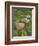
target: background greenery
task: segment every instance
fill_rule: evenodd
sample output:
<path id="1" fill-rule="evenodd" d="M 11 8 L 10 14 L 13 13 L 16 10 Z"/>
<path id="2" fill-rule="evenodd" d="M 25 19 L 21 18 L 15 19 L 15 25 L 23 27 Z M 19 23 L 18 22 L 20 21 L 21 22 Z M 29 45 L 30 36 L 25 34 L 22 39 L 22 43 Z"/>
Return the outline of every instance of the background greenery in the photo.
<path id="1" fill-rule="evenodd" d="M 12 33 L 13 35 L 11 36 L 31 36 L 32 34 L 32 8 L 23 8 L 19 7 L 21 8 L 17 7 L 13 7 L 12 10 Z M 23 20 L 25 25 L 25 17 L 29 15 L 30 15 L 31 16 L 31 20 L 29 24 L 26 24 L 24 28 L 21 30 L 19 30 L 17 29 L 15 24 L 18 22 L 20 22 L 20 20 Z M 27 31 L 27 29 L 28 29 L 28 30 Z"/>

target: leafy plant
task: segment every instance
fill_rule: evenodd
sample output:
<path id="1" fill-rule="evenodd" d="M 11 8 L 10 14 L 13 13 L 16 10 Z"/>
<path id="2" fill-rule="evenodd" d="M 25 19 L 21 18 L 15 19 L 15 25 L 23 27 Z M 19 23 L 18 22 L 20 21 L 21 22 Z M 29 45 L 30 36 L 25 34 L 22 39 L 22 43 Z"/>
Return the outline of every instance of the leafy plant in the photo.
<path id="1" fill-rule="evenodd" d="M 12 13 L 13 11 L 12 16 L 12 32 L 13 36 L 31 36 L 32 34 L 32 9 L 30 8 L 23 8 L 19 7 L 21 8 L 15 7 L 13 8 L 12 9 Z M 16 23 L 24 23 L 24 25 L 25 25 L 23 29 L 18 30 L 16 26 Z M 31 16 L 30 17 L 30 22 L 26 23 L 26 20 L 27 16 Z M 29 19 L 27 19 L 28 20 L 29 22 Z"/>

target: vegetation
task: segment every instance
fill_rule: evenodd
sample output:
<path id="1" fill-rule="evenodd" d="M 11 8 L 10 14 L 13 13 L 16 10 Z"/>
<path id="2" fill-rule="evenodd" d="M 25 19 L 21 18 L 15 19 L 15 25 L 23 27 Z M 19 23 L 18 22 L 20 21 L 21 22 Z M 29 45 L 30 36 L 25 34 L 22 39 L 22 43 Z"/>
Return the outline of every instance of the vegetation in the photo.
<path id="1" fill-rule="evenodd" d="M 31 36 L 32 34 L 32 9 L 30 8 L 21 8 L 16 7 L 12 8 L 12 13 L 13 11 L 12 16 L 12 32 L 13 36 Z M 24 23 L 24 28 L 20 29 L 17 29 L 16 25 L 17 27 L 16 23 Z M 26 23 L 26 19 L 28 15 L 29 16 L 31 17 L 27 19 L 29 21 L 30 19 L 30 22 Z"/>

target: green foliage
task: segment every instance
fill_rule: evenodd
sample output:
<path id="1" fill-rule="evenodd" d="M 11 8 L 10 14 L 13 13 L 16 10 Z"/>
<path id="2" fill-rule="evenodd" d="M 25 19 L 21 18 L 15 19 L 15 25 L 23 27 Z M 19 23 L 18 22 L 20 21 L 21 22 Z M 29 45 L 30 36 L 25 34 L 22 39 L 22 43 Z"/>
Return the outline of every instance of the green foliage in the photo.
<path id="1" fill-rule="evenodd" d="M 32 18 L 32 9 L 30 8 L 21 8 L 16 7 L 12 8 L 12 13 L 13 11 L 12 16 L 12 32 L 13 36 L 29 36 L 30 35 L 31 37 L 32 29 L 32 19 L 31 20 L 29 24 L 28 23 L 28 27 L 26 23 L 25 24 L 25 19 L 27 15 L 30 15 L 31 17 Z M 24 23 L 25 25 L 25 27 L 21 30 L 19 30 L 17 29 L 15 24 L 19 22 L 20 22 L 20 21 Z M 26 26 L 28 30 L 29 29 L 30 32 L 27 32 L 26 30 Z M 29 33 L 30 33 L 30 34 L 29 35 Z"/>

